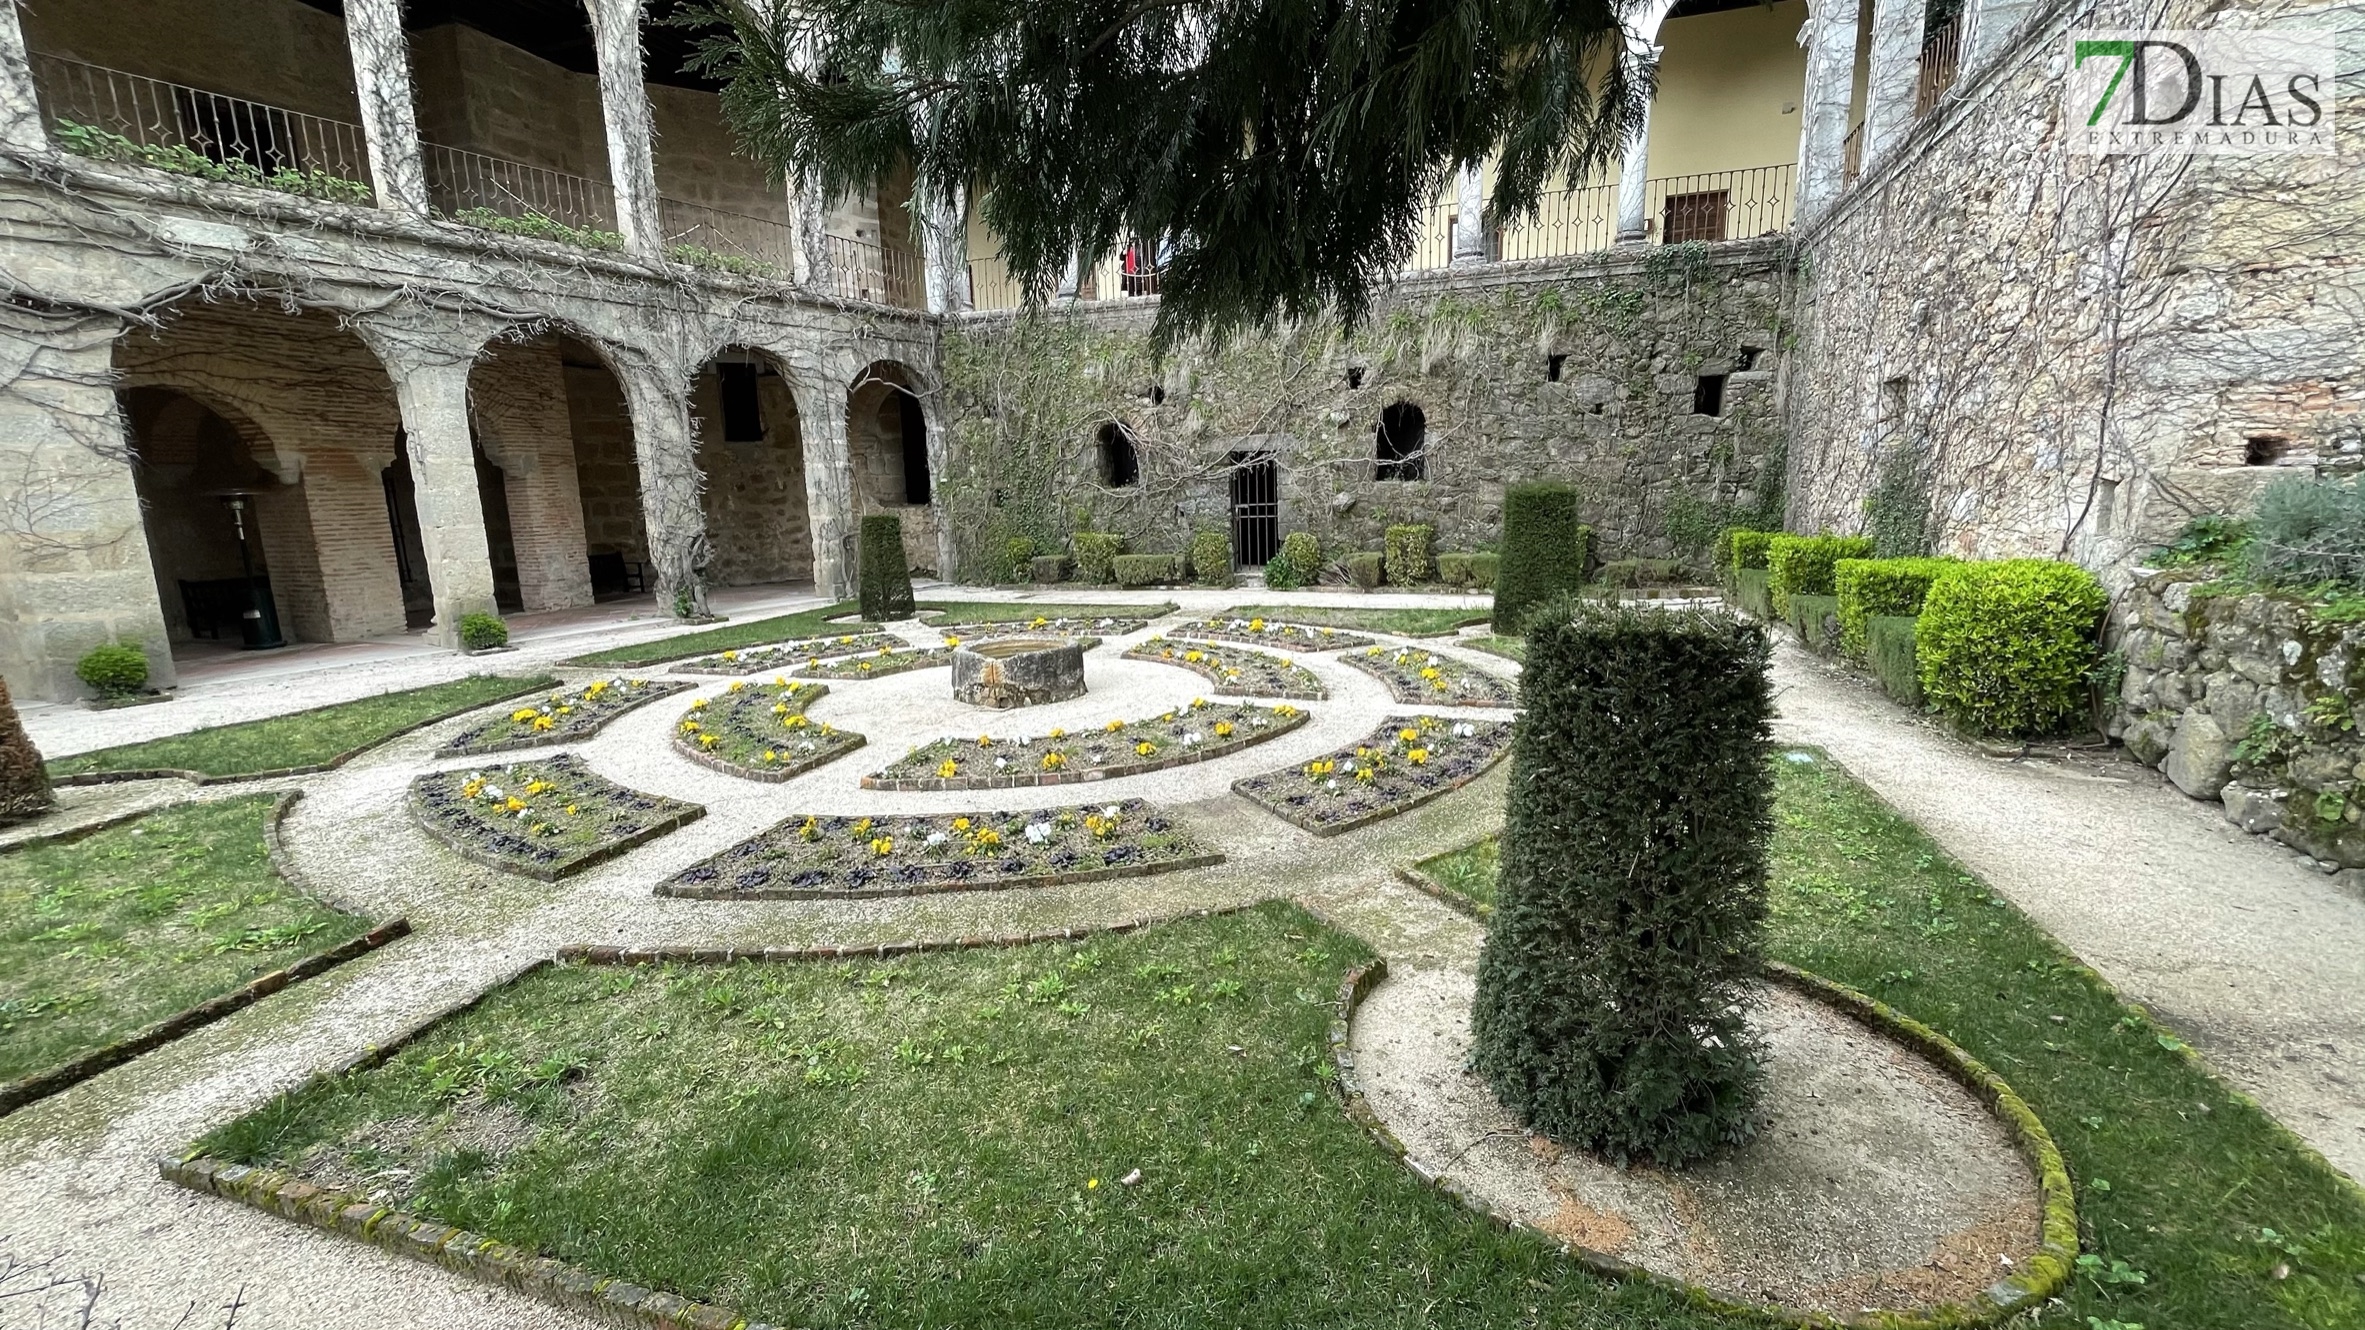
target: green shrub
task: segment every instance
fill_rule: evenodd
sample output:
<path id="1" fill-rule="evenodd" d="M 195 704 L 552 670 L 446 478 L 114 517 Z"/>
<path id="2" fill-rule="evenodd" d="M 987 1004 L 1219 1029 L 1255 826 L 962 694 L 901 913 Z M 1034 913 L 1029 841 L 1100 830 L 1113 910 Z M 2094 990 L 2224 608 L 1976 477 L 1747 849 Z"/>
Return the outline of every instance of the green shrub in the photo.
<path id="1" fill-rule="evenodd" d="M 1149 587 L 1179 580 L 1178 556 L 1162 554 L 1126 554 L 1115 556 L 1113 563 L 1113 573 L 1117 584 L 1124 587 Z"/>
<path id="2" fill-rule="evenodd" d="M 1342 561 L 1349 582 L 1359 588 L 1367 590 L 1375 589 L 1383 584 L 1385 565 L 1384 552 L 1357 552 L 1346 555 Z"/>
<path id="3" fill-rule="evenodd" d="M 860 528 L 858 590 L 859 611 L 865 620 L 880 622 L 910 618 L 916 606 L 903 543 L 899 517 L 893 513 L 864 516 Z"/>
<path id="4" fill-rule="evenodd" d="M 2248 531 L 2247 550 L 2252 573 L 2259 581 L 2284 585 L 2305 585 L 2328 581 L 2365 585 L 2365 473 L 2349 481 L 2323 480 L 2294 476 L 2274 481 L 2260 493 Z"/>
<path id="5" fill-rule="evenodd" d="M 1775 535 L 1769 542 L 1766 559 L 1775 613 L 1787 615 L 1789 596 L 1801 593 L 1820 595 L 1833 595 L 1833 565 L 1842 558 L 1868 559 L 1874 556 L 1873 541 L 1864 537 Z"/>
<path id="6" fill-rule="evenodd" d="M 467 651 L 481 651 L 508 645 L 509 635 L 505 622 L 495 615 L 487 613 L 470 613 L 462 616 L 459 627 L 461 646 Z"/>
<path id="7" fill-rule="evenodd" d="M 1496 580 L 1492 625 L 1497 634 L 1518 634 L 1527 614 L 1540 603 L 1581 586 L 1590 531 L 1579 522 L 1579 495 L 1573 487 L 1559 482 L 1532 482 L 1512 486 L 1505 493 L 1502 522 L 1502 556 Z"/>
<path id="8" fill-rule="evenodd" d="M 1079 581 L 1104 585 L 1115 581 L 1114 560 L 1126 550 L 1123 536 L 1107 533 L 1079 532 L 1071 540 Z"/>
<path id="9" fill-rule="evenodd" d="M 1029 581 L 1038 584 L 1054 584 L 1065 580 L 1069 569 L 1069 559 L 1064 555 L 1036 555 L 1028 562 Z"/>
<path id="10" fill-rule="evenodd" d="M 1729 526 L 1720 530 L 1715 537 L 1710 549 L 1711 569 L 1720 580 L 1729 580 L 1733 568 L 1734 550 L 1733 546 L 1734 538 L 1745 529 Z"/>
<path id="11" fill-rule="evenodd" d="M 2154 551 L 2147 561 L 2155 567 L 2220 566 L 2235 564 L 2246 560 L 2251 531 L 2249 523 L 2223 514 L 2202 514 L 2191 519 L 2172 542 Z"/>
<path id="12" fill-rule="evenodd" d="M 55 803 L 51 781 L 41 755 L 24 730 L 4 679 L 0 679 L 0 825 L 27 819 L 49 811 Z"/>
<path id="13" fill-rule="evenodd" d="M 1601 565 L 1596 574 L 1599 585 L 1622 588 L 1677 585 L 1684 580 L 1684 569 L 1674 560 L 1640 558 L 1615 561 Z"/>
<path id="14" fill-rule="evenodd" d="M 1918 616 L 1931 582 L 1957 562 L 1953 559 L 1920 557 L 1870 560 L 1842 559 L 1833 564 L 1833 593 L 1837 598 L 1841 648 L 1850 659 L 1864 660 L 1867 647 L 1865 624 L 1872 617 Z"/>
<path id="15" fill-rule="evenodd" d="M 1472 555 L 1464 553 L 1441 553 L 1436 556 L 1438 581 L 1450 586 L 1463 587 L 1470 585 Z"/>
<path id="16" fill-rule="evenodd" d="M 1318 542 L 1310 532 L 1291 532 L 1282 541 L 1280 547 L 1264 566 L 1263 576 L 1267 588 L 1283 590 L 1294 589 L 1317 582 L 1320 574 L 1320 555 Z"/>
<path id="17" fill-rule="evenodd" d="M 1733 599 L 1736 606 L 1762 621 L 1771 622 L 1776 618 L 1773 607 L 1770 586 L 1770 572 L 1763 568 L 1737 569 L 1733 574 Z"/>
<path id="18" fill-rule="evenodd" d="M 95 647 L 81 657 L 75 671 L 78 678 L 104 698 L 111 699 L 137 695 L 147 686 L 150 666 L 145 655 L 138 647 L 112 643 Z"/>
<path id="19" fill-rule="evenodd" d="M 1384 536 L 1384 563 L 1386 579 L 1389 585 L 1409 587 L 1428 581 L 1435 528 L 1422 523 L 1388 526 Z"/>
<path id="20" fill-rule="evenodd" d="M 1729 566 L 1734 572 L 1767 568 L 1771 541 L 1781 532 L 1767 532 L 1735 528 L 1728 533 Z"/>
<path id="21" fill-rule="evenodd" d="M 1669 611 L 1562 596 L 1530 615 L 1496 905 L 1476 978 L 1473 1064 L 1519 1121 L 1553 1139 L 1617 1160 L 1680 1166 L 1749 1136 L 1764 1061 L 1745 1014 L 1760 975 L 1772 794 L 1768 644 L 1764 628 L 1724 613 Z"/>
<path id="22" fill-rule="evenodd" d="M 1500 555 L 1490 552 L 1483 552 L 1470 555 L 1470 584 L 1477 589 L 1491 590 L 1495 588 L 1499 571 Z"/>
<path id="23" fill-rule="evenodd" d="M 1901 704 L 1918 710 L 1923 704 L 1924 696 L 1918 673 L 1915 642 L 1917 618 L 1908 616 L 1874 616 L 1864 621 L 1865 653 L 1871 671 L 1887 693 Z"/>
<path id="24" fill-rule="evenodd" d="M 1031 564 L 1037 553 L 1037 545 L 1032 539 L 1024 537 L 1013 537 L 1005 540 L 1003 566 L 997 581 L 1012 582 L 1030 579 Z"/>
<path id="25" fill-rule="evenodd" d="M 1838 652 L 1840 645 L 1840 627 L 1837 620 L 1838 602 L 1835 596 L 1798 593 L 1792 596 L 1786 618 L 1805 646 L 1819 654 L 1829 655 Z"/>
<path id="26" fill-rule="evenodd" d="M 1228 587 L 1234 583 L 1233 557 L 1228 534 L 1221 529 L 1207 528 L 1195 532 L 1189 546 L 1189 560 L 1192 574 L 1201 585 Z"/>
<path id="27" fill-rule="evenodd" d="M 1921 684 L 1930 704 L 1957 724 L 1974 732 L 2014 737 L 2050 733 L 2087 709 L 2087 674 L 2094 661 L 2094 636 L 2109 598 L 2092 576 L 2074 564 L 2035 559 L 1960 564 L 1940 576 L 1928 591 L 1915 638 Z"/>

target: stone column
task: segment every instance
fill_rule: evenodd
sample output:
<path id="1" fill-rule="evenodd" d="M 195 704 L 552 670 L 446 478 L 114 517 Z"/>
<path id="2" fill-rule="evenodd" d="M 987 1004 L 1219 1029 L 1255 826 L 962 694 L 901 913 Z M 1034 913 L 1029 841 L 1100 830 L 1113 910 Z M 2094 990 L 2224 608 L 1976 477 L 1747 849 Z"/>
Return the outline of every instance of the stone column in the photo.
<path id="1" fill-rule="evenodd" d="M 966 259 L 966 220 L 965 191 L 957 191 L 949 197 L 931 201 L 921 209 L 927 310 L 938 315 L 967 311 L 971 304 Z"/>
<path id="2" fill-rule="evenodd" d="M 425 174 L 415 111 L 409 49 L 402 26 L 402 0 L 346 0 L 344 10 L 357 94 L 378 207 L 424 217 L 428 209 Z"/>
<path id="3" fill-rule="evenodd" d="M 1625 148 L 1619 181 L 1617 244 L 1640 243 L 1648 240 L 1647 192 L 1650 103 L 1646 101 L 1641 122 Z M 1661 52 L 1654 38 L 1672 4 L 1672 0 L 1651 0 L 1631 16 L 1625 35 L 1623 58 L 1630 81 L 1640 83 L 1655 76 Z"/>
<path id="4" fill-rule="evenodd" d="M 855 595 L 853 542 L 857 531 L 850 444 L 847 427 L 848 391 L 842 383 L 826 382 L 808 389 L 800 382 L 796 395 L 813 553 L 813 580 L 817 592 L 842 600 Z"/>
<path id="5" fill-rule="evenodd" d="M 691 412 L 688 372 L 646 361 L 617 366 L 632 427 L 653 588 L 660 610 L 688 618 L 701 618 L 709 614 L 705 571 L 711 557 L 702 499 L 703 478 L 696 465 L 696 435 Z"/>
<path id="6" fill-rule="evenodd" d="M 390 318 L 355 323 L 355 330 L 378 356 L 394 385 L 414 488 L 418 521 L 436 615 L 429 639 L 445 646 L 458 648 L 461 617 L 472 613 L 498 614 L 478 478 L 468 402 L 469 382 L 477 354 L 494 324 L 424 328 Z"/>
<path id="7" fill-rule="evenodd" d="M 599 78 L 617 220 L 627 252 L 644 259 L 661 259 L 663 247 L 662 219 L 653 162 L 653 113 L 646 93 L 641 25 L 645 0 L 586 0 L 596 43 Z"/>
<path id="8" fill-rule="evenodd" d="M 15 369 L 0 389 L 0 474 L 11 478 L 12 501 L 0 519 L 0 670 L 18 697 L 66 700 L 82 694 L 73 667 L 91 647 L 117 641 L 142 648 L 149 658 L 151 684 L 168 686 L 176 680 L 134 476 L 131 447 L 113 389 L 112 348 L 123 327 L 115 318 L 46 315 L 29 309 L 0 307 L 0 361 Z"/>
<path id="9" fill-rule="evenodd" d="M 1800 43 L 1808 52 L 1801 108 L 1797 214 L 1800 221 L 1818 212 L 1840 193 L 1845 183 L 1845 143 L 1852 103 L 1859 6 L 1856 0 L 1812 0 L 1810 17 L 1800 31 Z"/>
<path id="10" fill-rule="evenodd" d="M 48 149 L 47 135 L 41 120 L 36 88 L 18 16 L 16 0 L 0 0 L 0 151 L 37 152 Z"/>
<path id="11" fill-rule="evenodd" d="M 1915 123 L 1926 0 L 1875 0 L 1861 147 L 1861 168 L 1869 169 Z"/>
<path id="12" fill-rule="evenodd" d="M 1080 256 L 1071 254 L 1068 264 L 1055 292 L 1056 299 L 1064 303 L 1072 303 L 1080 298 L 1082 271 Z"/>
<path id="13" fill-rule="evenodd" d="M 2020 34 L 2032 12 L 2039 8 L 2039 0 L 1969 0 L 1961 21 L 1965 25 L 1959 67 L 1958 80 L 2001 50 Z"/>
<path id="14" fill-rule="evenodd" d="M 1457 209 L 1453 231 L 1450 263 L 1456 267 L 1488 261 L 1484 213 L 1486 204 L 1483 180 L 1483 164 L 1473 164 L 1460 172 L 1457 178 Z"/>

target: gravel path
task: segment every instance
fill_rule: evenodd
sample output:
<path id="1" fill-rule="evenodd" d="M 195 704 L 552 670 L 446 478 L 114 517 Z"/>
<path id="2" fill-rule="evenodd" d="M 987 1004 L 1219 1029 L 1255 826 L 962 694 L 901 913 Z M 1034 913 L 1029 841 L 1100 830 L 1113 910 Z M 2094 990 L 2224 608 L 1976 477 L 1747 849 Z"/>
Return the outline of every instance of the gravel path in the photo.
<path id="1" fill-rule="evenodd" d="M 2211 805 L 2190 800 L 2130 761 L 2079 762 L 1990 758 L 1904 713 L 1875 689 L 1784 643 L 1776 662 L 1781 738 L 1823 748 L 2114 984 L 2127 999 L 2144 1004 L 2202 1051 L 2213 1066 L 2353 1178 L 2365 1179 L 2365 904 L 2278 846 L 2238 831 Z"/>

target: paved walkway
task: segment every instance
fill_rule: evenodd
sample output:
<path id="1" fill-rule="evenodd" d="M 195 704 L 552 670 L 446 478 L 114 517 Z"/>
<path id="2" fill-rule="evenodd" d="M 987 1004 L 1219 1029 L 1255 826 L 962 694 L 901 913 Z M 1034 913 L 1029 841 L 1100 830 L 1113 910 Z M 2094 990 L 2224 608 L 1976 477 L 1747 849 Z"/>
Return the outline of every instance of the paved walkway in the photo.
<path id="1" fill-rule="evenodd" d="M 2365 904 L 2279 846 L 2237 831 L 2211 805 L 2190 800 L 2133 762 L 2077 763 L 1992 759 L 1904 713 L 1876 690 L 1785 643 L 1777 659 L 1781 738 L 1822 747 L 2120 989 L 2191 1041 L 2224 1077 L 2250 1094 L 2351 1177 L 2365 1180 Z"/>

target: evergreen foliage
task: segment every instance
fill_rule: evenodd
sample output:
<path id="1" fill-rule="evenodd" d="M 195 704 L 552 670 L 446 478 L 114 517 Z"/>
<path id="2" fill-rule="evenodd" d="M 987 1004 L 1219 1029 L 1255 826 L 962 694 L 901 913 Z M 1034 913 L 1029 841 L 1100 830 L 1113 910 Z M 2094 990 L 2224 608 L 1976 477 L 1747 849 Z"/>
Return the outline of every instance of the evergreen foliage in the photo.
<path id="1" fill-rule="evenodd" d="M 1876 554 L 1870 538 L 1826 535 L 1811 536 L 1775 535 L 1767 545 L 1767 564 L 1773 608 L 1778 615 L 1788 615 L 1789 598 L 1795 594 L 1833 595 L 1833 567 L 1841 558 L 1870 559 Z"/>
<path id="2" fill-rule="evenodd" d="M 1932 581 L 1958 562 L 1950 558 L 1920 558 L 1842 559 L 1833 564 L 1833 593 L 1837 598 L 1841 648 L 1852 660 L 1865 660 L 1868 643 L 1865 624 L 1873 617 L 1918 616 Z"/>
<path id="3" fill-rule="evenodd" d="M 1265 564 L 1264 577 L 1266 587 L 1274 589 L 1294 589 L 1318 582 L 1321 574 L 1321 557 L 1318 539 L 1311 532 L 1295 531 L 1284 537 L 1279 550 Z"/>
<path id="4" fill-rule="evenodd" d="M 969 190 L 1013 275 L 1038 301 L 1047 298 L 1075 254 L 1090 263 L 1138 235 L 1162 249 L 1155 339 L 1160 348 L 1285 320 L 1338 317 L 1351 326 L 1412 255 L 1433 199 L 1458 167 L 1492 160 L 1495 217 L 1530 215 L 1550 181 L 1586 179 L 1611 162 L 1645 107 L 1650 83 L 1618 58 L 1620 8 L 1602 1 L 1456 0 L 1375 8 L 1336 0 L 1252 0 L 1223 6 L 1135 4 L 1132 0 L 946 0 L 921 6 L 889 0 L 819 0 L 779 6 L 697 0 L 675 22 L 722 30 L 702 42 L 694 70 L 723 80 L 722 107 L 746 152 L 827 198 L 862 194 L 909 166 L 915 223 Z"/>
<path id="5" fill-rule="evenodd" d="M 1909 616 L 1873 616 L 1864 622 L 1865 654 L 1868 666 L 1885 691 L 1900 704 L 1918 710 L 1925 703 L 1917 665 L 1916 643 L 1917 618 Z"/>
<path id="6" fill-rule="evenodd" d="M 1470 562 L 1473 556 L 1467 553 L 1450 553 L 1441 553 L 1436 556 L 1437 577 L 1440 582 L 1452 587 L 1465 587 L 1470 585 L 1472 573 Z"/>
<path id="7" fill-rule="evenodd" d="M 1029 581 L 1037 584 L 1057 584 L 1065 579 L 1069 569 L 1069 560 L 1064 554 L 1036 555 L 1028 562 Z"/>
<path id="8" fill-rule="evenodd" d="M 1758 531 L 1736 528 L 1728 533 L 1729 567 L 1735 572 L 1766 568 L 1772 538 L 1783 533 L 1776 531 Z"/>
<path id="9" fill-rule="evenodd" d="M 1748 568 L 1734 570 L 1732 592 L 1734 604 L 1740 609 L 1762 621 L 1771 622 L 1775 617 L 1770 587 L 1770 572 L 1763 568 Z"/>
<path id="10" fill-rule="evenodd" d="M 1821 655 L 1832 655 L 1840 649 L 1841 627 L 1838 621 L 1838 601 L 1836 596 L 1796 593 L 1791 596 L 1785 618 L 1807 648 Z"/>
<path id="11" fill-rule="evenodd" d="M 1361 589 L 1370 590 L 1383 586 L 1385 571 L 1385 557 L 1383 552 L 1376 551 L 1353 552 L 1344 557 L 1343 564 L 1349 583 Z"/>
<path id="12" fill-rule="evenodd" d="M 1473 1020 L 1474 1064 L 1521 1122 L 1557 1140 L 1615 1159 L 1677 1166 L 1749 1137 L 1762 1059 L 1744 1018 L 1762 947 L 1771 813 L 1769 646 L 1764 628 L 1726 614 L 1671 611 L 1557 597 L 1529 619 L 1497 902 L 1479 968 Z"/>
<path id="13" fill-rule="evenodd" d="M 881 622 L 913 617 L 915 600 L 903 543 L 899 517 L 891 513 L 864 516 L 860 527 L 858 604 L 863 620 Z"/>
<path id="14" fill-rule="evenodd" d="M 1411 587 L 1429 580 L 1435 528 L 1426 524 L 1389 525 L 1384 534 L 1384 559 L 1386 579 L 1389 585 Z"/>
<path id="15" fill-rule="evenodd" d="M 1193 576 L 1203 585 L 1229 588 L 1234 582 L 1233 556 L 1228 535 L 1225 531 L 1215 528 L 1203 528 L 1194 533 L 1189 546 L 1189 559 Z"/>
<path id="16" fill-rule="evenodd" d="M 42 758 L 24 730 L 4 680 L 0 678 L 0 825 L 40 815 L 54 806 L 54 793 Z"/>
<path id="17" fill-rule="evenodd" d="M 2302 586 L 2323 582 L 2365 585 L 2365 473 L 2347 481 L 2291 476 L 2273 482 L 2260 493 L 2253 518 L 2247 529 L 2247 548 L 2253 576 L 2265 583 Z"/>
<path id="18" fill-rule="evenodd" d="M 1105 533 L 1079 532 L 1071 538 L 1079 581 L 1104 585 L 1115 581 L 1114 560 L 1125 551 L 1125 539 L 1120 535 Z"/>
<path id="19" fill-rule="evenodd" d="M 1032 563 L 1039 551 L 1036 542 L 1029 537 L 1006 537 L 1003 543 L 1003 555 L 1000 573 L 997 580 L 1007 582 L 1031 580 Z"/>
<path id="20" fill-rule="evenodd" d="M 468 651 L 481 651 L 508 645 L 509 633 L 504 621 L 496 615 L 485 613 L 471 613 L 462 616 L 460 623 L 461 646 Z"/>
<path id="21" fill-rule="evenodd" d="M 1179 580 L 1182 575 L 1182 556 L 1160 553 L 1156 554 L 1126 554 L 1115 556 L 1113 563 L 1113 574 L 1118 585 L 1130 588 L 1153 586 Z"/>
<path id="22" fill-rule="evenodd" d="M 1495 588 L 1499 573 L 1500 555 L 1489 552 L 1470 554 L 1470 584 L 1477 589 L 1491 590 Z"/>
<path id="23" fill-rule="evenodd" d="M 76 676 L 105 700 L 137 695 L 146 687 L 150 671 L 146 656 L 138 647 L 117 643 L 110 643 L 93 648 L 82 656 L 76 666 Z"/>
<path id="24" fill-rule="evenodd" d="M 1885 449 L 1877 459 L 1873 490 L 1865 502 L 1865 531 L 1873 542 L 1876 558 L 1891 559 L 1927 556 L 1936 534 L 1931 501 L 1932 476 L 1928 455 L 1919 447 L 1899 446 Z"/>
<path id="25" fill-rule="evenodd" d="M 1957 724 L 1976 733 L 2015 737 L 2051 733 L 2087 710 L 2087 675 L 2095 660 L 2095 635 L 2109 598 L 2093 576 L 2075 565 L 2046 560 L 2026 559 L 1960 564 L 1938 578 L 1927 593 L 1915 636 L 1921 684 L 1930 704 Z"/>
<path id="26" fill-rule="evenodd" d="M 1578 491 L 1565 483 L 1545 481 L 1513 485 L 1506 491 L 1503 505 L 1501 561 L 1495 584 L 1493 627 L 1498 634 L 1518 635 L 1529 612 L 1545 601 L 1581 585 L 1591 531 L 1580 523 Z"/>

